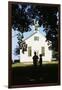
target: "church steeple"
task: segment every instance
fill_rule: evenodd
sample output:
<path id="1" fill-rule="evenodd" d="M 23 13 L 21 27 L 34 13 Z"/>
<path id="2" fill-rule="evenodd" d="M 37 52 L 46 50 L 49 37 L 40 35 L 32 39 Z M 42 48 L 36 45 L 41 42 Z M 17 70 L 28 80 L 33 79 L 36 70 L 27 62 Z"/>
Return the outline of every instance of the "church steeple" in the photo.
<path id="1" fill-rule="evenodd" d="M 39 25 L 38 20 L 34 19 L 34 24 L 36 33 L 39 29 Z"/>

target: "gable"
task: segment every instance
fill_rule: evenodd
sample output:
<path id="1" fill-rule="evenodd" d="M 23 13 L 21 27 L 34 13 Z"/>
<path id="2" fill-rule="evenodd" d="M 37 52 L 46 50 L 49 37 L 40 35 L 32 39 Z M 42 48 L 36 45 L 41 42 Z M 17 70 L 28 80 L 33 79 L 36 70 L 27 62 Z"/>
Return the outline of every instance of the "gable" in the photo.
<path id="1" fill-rule="evenodd" d="M 26 44 L 27 44 L 31 46 L 34 45 L 32 46 L 38 45 L 39 48 L 39 45 L 45 46 L 47 44 L 46 39 L 46 37 L 41 34 L 42 33 L 37 32 L 36 33 L 29 37 L 30 38 L 25 39 Z"/>
<path id="2" fill-rule="evenodd" d="M 26 41 L 35 40 L 36 42 L 36 38 L 38 40 L 46 40 L 46 37 L 44 36 L 39 32 L 34 32 L 32 35 L 25 39 L 23 40 Z"/>

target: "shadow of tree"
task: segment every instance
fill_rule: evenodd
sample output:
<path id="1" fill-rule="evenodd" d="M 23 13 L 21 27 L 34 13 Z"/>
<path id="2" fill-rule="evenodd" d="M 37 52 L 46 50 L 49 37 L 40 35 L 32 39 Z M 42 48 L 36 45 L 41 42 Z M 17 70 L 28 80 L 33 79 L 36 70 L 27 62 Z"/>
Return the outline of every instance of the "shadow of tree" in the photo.
<path id="1" fill-rule="evenodd" d="M 40 66 L 34 67 L 33 65 L 22 67 L 16 67 L 12 68 L 12 84 L 14 85 L 18 85 L 22 84 L 20 85 L 25 84 L 38 84 L 42 83 L 40 84 L 47 83 L 58 83 L 58 77 L 59 79 L 58 75 L 59 71 L 58 70 L 58 64 L 53 64 L 55 65 L 51 64 L 53 65 L 46 64 L 48 65 L 43 65 L 41 68 Z"/>

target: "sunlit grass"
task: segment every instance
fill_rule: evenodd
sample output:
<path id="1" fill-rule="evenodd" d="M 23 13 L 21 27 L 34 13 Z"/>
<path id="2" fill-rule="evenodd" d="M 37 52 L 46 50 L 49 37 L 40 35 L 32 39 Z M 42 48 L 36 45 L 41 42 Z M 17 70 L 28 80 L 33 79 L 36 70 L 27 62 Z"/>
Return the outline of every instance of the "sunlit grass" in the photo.
<path id="1" fill-rule="evenodd" d="M 45 61 L 41 63 L 43 64 L 58 64 L 60 62 L 56 61 L 51 61 L 47 62 L 49 61 L 45 62 Z"/>
<path id="2" fill-rule="evenodd" d="M 12 64 L 12 67 L 22 67 L 29 66 L 33 65 L 33 62 L 26 62 L 28 63 L 24 62 L 25 63 L 21 62 L 20 63 L 16 63 Z M 53 61 L 47 62 L 49 61 L 44 61 L 43 60 L 42 65 L 49 64 L 58 64 L 58 61 Z M 38 64 L 39 66 L 39 63 Z"/>
<path id="3" fill-rule="evenodd" d="M 28 63 L 30 64 L 24 63 L 19 62 L 21 63 L 16 63 L 12 64 L 12 67 L 23 67 L 33 65 L 33 63 Z"/>

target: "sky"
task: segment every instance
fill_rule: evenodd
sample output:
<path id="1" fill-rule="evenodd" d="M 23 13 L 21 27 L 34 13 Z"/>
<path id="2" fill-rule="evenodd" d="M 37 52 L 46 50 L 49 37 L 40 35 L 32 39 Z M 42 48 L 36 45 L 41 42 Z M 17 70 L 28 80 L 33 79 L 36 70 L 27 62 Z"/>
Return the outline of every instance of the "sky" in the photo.
<path id="1" fill-rule="evenodd" d="M 20 32 L 16 30 L 14 32 L 14 29 L 12 29 L 12 60 L 14 61 L 15 60 L 19 60 L 20 59 L 20 55 L 15 55 L 15 53 L 14 52 L 16 47 L 18 47 L 18 45 L 17 41 L 18 43 L 17 34 Z M 31 31 L 25 32 L 23 33 L 24 37 L 24 39 L 30 36 L 31 35 L 32 35 L 35 30 L 35 26 L 31 26 L 30 29 L 31 27 Z M 47 34 L 43 31 L 44 29 L 42 25 L 40 28 L 39 26 L 39 32 L 45 36 Z"/>

